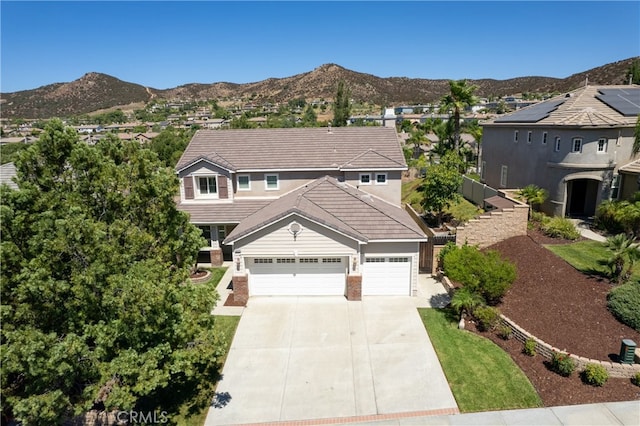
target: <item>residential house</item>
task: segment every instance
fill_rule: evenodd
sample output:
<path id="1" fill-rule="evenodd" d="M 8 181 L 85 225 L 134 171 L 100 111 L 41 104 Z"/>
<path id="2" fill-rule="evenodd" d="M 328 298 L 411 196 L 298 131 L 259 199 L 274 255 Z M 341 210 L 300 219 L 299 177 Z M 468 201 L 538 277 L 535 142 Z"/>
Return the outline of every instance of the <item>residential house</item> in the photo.
<path id="1" fill-rule="evenodd" d="M 542 207 L 547 213 L 559 216 L 593 216 L 599 202 L 628 195 L 639 190 L 637 178 L 623 180 L 625 187 L 623 191 L 619 190 L 621 173 L 625 175 L 637 173 L 637 169 L 627 166 L 635 160 L 632 151 L 634 139 L 634 129 L 640 113 L 640 86 L 636 85 L 615 86 L 584 86 L 574 91 L 483 123 L 481 180 L 493 188 L 521 188 L 532 183 L 549 191 L 549 198 Z"/>
<path id="2" fill-rule="evenodd" d="M 181 183 L 179 209 L 189 213 L 193 223 L 199 226 L 208 242 L 205 251 L 215 266 L 225 260 L 233 262 L 234 298 L 242 300 L 255 295 L 344 295 L 355 301 L 363 295 L 411 295 L 417 292 L 419 242 L 427 240 L 424 233 L 401 206 L 401 174 L 407 168 L 395 128 L 383 127 L 341 127 L 333 128 L 244 129 L 240 130 L 198 130 L 175 167 Z"/>
<path id="3" fill-rule="evenodd" d="M 13 181 L 17 174 L 16 169 L 14 163 L 10 162 L 0 165 L 0 185 L 4 184 L 8 185 L 12 189 L 18 189 L 18 185 Z"/>

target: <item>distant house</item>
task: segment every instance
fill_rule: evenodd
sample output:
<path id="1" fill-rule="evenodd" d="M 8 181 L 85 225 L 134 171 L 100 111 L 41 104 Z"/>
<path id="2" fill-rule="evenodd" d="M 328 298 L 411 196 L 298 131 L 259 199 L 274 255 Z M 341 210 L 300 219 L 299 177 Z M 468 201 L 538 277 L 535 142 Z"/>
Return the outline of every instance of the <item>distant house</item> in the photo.
<path id="1" fill-rule="evenodd" d="M 0 184 L 4 184 L 8 185 L 11 189 L 18 189 L 18 185 L 12 180 L 16 175 L 16 169 L 14 163 L 10 162 L 5 164 L 0 165 Z"/>
<path id="2" fill-rule="evenodd" d="M 189 213 L 191 222 L 199 226 L 207 242 L 204 252 L 212 264 L 220 264 L 223 258 L 233 262 L 234 297 L 266 295 L 343 295 L 356 301 L 362 295 L 416 295 L 417 285 L 419 243 L 427 237 L 401 206 L 401 174 L 407 168 L 395 128 L 381 127 L 342 127 L 334 129 L 314 128 L 220 130 L 198 130 L 175 167 L 181 183 L 178 209 Z"/>
<path id="3" fill-rule="evenodd" d="M 626 197 L 638 190 L 638 167 L 632 152 L 635 125 L 640 113 L 640 86 L 636 85 L 618 86 L 586 86 L 568 93 L 483 123 L 481 180 L 493 188 L 521 188 L 532 183 L 549 191 L 549 198 L 542 208 L 548 213 L 560 216 L 594 216 L 598 204 L 604 200 Z"/>

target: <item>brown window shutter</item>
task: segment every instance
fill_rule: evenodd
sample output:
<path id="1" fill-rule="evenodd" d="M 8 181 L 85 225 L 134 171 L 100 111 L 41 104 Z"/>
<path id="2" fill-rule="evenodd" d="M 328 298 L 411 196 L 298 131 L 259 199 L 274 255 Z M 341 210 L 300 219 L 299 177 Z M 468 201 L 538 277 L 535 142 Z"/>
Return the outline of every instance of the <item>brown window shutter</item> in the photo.
<path id="1" fill-rule="evenodd" d="M 228 181 L 226 177 L 221 175 L 219 176 L 218 177 L 218 183 L 219 189 L 218 187 L 219 194 L 219 198 L 223 199 L 227 199 L 228 197 Z"/>
<path id="2" fill-rule="evenodd" d="M 184 183 L 184 187 L 185 199 L 194 199 L 194 192 L 193 177 L 189 176 L 188 176 L 183 179 Z"/>

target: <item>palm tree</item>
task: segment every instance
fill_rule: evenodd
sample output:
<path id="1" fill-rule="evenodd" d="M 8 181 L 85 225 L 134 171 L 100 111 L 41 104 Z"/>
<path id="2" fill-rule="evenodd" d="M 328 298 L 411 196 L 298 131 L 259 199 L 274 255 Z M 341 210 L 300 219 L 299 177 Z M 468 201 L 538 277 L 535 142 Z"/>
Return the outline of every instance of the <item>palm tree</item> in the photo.
<path id="1" fill-rule="evenodd" d="M 631 251 L 638 250 L 637 244 L 633 244 L 633 240 L 627 237 L 623 232 L 612 237 L 608 237 L 605 243 L 606 247 L 612 252 L 611 258 L 607 262 L 611 269 L 611 282 L 618 282 L 621 277 L 624 270 L 625 262 L 625 257 L 632 257 L 631 262 L 635 261 L 635 254 L 630 254 Z"/>
<path id="2" fill-rule="evenodd" d="M 455 150 L 458 151 L 460 143 L 460 119 L 461 111 L 475 104 L 476 100 L 474 93 L 478 86 L 468 84 L 466 80 L 449 80 L 450 89 L 450 93 L 444 96 L 443 97 L 440 102 L 440 113 L 446 113 L 453 112 L 454 128 L 454 132 L 453 137 Z"/>
<path id="3" fill-rule="evenodd" d="M 460 315 L 460 319 L 463 320 L 465 313 L 470 314 L 472 313 L 473 309 L 483 304 L 484 300 L 481 295 L 471 290 L 467 287 L 463 287 L 456 290 L 451 300 L 451 307 Z"/>
<path id="4" fill-rule="evenodd" d="M 534 184 L 530 184 L 520 189 L 517 193 L 518 195 L 526 200 L 529 205 L 529 214 L 534 206 L 542 204 L 548 197 L 548 193 L 545 189 L 541 188 Z"/>

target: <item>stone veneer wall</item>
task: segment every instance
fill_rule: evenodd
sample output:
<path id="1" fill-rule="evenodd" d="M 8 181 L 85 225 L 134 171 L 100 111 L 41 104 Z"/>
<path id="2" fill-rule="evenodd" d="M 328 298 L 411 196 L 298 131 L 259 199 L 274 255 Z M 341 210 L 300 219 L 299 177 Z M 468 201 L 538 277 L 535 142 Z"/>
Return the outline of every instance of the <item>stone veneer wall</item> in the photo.
<path id="1" fill-rule="evenodd" d="M 532 335 L 525 330 L 521 328 L 514 322 L 504 315 L 500 315 L 502 324 L 507 326 L 511 329 L 514 338 L 523 343 L 530 338 L 536 342 L 536 353 L 541 355 L 547 359 L 551 359 L 554 352 L 566 354 L 576 363 L 576 371 L 581 371 L 585 368 L 587 364 L 598 364 L 603 366 L 607 371 L 611 377 L 622 378 L 630 378 L 640 372 L 640 364 L 624 364 L 613 362 L 596 360 L 582 357 L 556 348 Z"/>
<path id="2" fill-rule="evenodd" d="M 456 228 L 456 244 L 459 246 L 466 244 L 473 245 L 477 245 L 481 248 L 489 246 L 515 236 L 520 236 L 527 235 L 528 205 L 513 200 L 516 205 L 512 208 L 506 208 L 501 211 L 494 211 L 483 214 L 476 218 L 471 220 L 464 225 Z"/>

